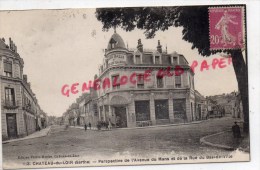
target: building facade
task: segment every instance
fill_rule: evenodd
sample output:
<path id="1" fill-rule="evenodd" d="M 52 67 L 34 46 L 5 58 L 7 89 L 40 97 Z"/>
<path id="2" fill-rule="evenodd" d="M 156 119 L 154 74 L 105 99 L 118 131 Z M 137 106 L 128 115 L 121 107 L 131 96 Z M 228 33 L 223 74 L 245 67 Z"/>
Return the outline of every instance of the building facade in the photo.
<path id="1" fill-rule="evenodd" d="M 1 93 L 1 110 L 2 132 L 2 136 L 3 140 L 11 139 L 26 136 L 42 128 L 40 122 L 44 117 L 41 118 L 42 111 L 39 105 L 35 95 L 31 89 L 30 83 L 27 80 L 27 75 L 23 74 L 24 61 L 17 52 L 17 48 L 10 37 L 9 41 L 9 45 L 6 44 L 4 39 L 0 39 L 0 75 L 1 81 L 0 85 Z"/>
<path id="2" fill-rule="evenodd" d="M 77 100 L 78 105 L 79 103 L 80 121 L 80 125 L 82 126 L 91 124 L 92 127 L 96 127 L 97 123 L 99 120 L 97 108 L 97 104 L 95 99 L 97 98 L 93 97 L 93 93 L 83 93 Z"/>
<path id="3" fill-rule="evenodd" d="M 115 32 L 110 39 L 106 50 L 102 65 L 99 68 L 99 74 L 95 80 L 99 82 L 99 87 L 93 90 L 97 93 L 96 99 L 97 104 L 99 121 L 110 121 L 114 127 L 120 128 L 127 127 L 133 127 L 157 125 L 181 122 L 189 122 L 196 120 L 195 111 L 194 73 L 191 70 L 184 56 L 175 52 L 167 54 L 167 50 L 163 51 L 159 41 L 155 50 L 145 50 L 140 39 L 138 40 L 136 49 L 128 49 L 120 35 Z"/>

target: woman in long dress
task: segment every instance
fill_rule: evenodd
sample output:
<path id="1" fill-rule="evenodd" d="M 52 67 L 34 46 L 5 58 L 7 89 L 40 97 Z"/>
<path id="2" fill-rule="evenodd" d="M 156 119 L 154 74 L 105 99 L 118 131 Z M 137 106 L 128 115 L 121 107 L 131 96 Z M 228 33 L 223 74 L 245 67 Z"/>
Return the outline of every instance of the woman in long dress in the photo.
<path id="1" fill-rule="evenodd" d="M 226 44 L 231 44 L 235 45 L 236 41 L 236 37 L 232 35 L 229 31 L 229 29 L 228 24 L 231 23 L 236 25 L 239 24 L 231 19 L 235 18 L 237 17 L 233 15 L 229 15 L 227 12 L 227 10 L 225 10 L 223 15 L 219 21 L 215 26 L 215 30 L 216 29 L 221 31 L 222 38 L 221 43 L 224 43 L 224 46 L 228 45 Z"/>

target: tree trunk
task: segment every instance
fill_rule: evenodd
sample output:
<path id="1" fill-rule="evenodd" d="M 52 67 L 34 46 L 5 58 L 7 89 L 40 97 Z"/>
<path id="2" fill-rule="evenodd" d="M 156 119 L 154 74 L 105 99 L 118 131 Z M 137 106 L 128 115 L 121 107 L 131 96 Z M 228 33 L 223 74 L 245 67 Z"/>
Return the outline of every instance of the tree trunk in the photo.
<path id="1" fill-rule="evenodd" d="M 247 133 L 249 132 L 249 111 L 248 86 L 248 75 L 247 66 L 243 58 L 243 55 L 241 50 L 236 50 L 231 52 L 232 61 L 238 84 L 238 87 L 241 97 L 243 109 L 243 115 L 244 119 L 243 130 L 246 134 Z"/>

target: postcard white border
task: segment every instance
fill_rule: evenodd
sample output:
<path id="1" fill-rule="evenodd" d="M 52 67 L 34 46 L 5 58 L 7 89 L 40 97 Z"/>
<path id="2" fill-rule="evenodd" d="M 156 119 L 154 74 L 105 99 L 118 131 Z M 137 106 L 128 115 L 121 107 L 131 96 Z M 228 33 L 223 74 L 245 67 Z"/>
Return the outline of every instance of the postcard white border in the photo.
<path id="1" fill-rule="evenodd" d="M 14 10 L 37 9 L 53 9 L 76 8 L 85 8 L 108 7 L 117 7 L 128 6 L 132 7 L 137 6 L 161 6 L 162 4 L 165 6 L 190 5 L 202 5 L 225 4 L 246 4 L 247 17 L 247 41 L 249 72 L 249 79 L 250 125 L 251 162 L 231 163 L 211 163 L 195 164 L 161 165 L 132 166 L 92 167 L 88 167 L 88 170 L 113 169 L 119 170 L 123 168 L 126 170 L 130 169 L 135 170 L 143 169 L 144 170 L 152 170 L 163 169 L 167 170 L 178 169 L 189 170 L 187 169 L 198 170 L 217 170 L 221 169 L 226 170 L 241 170 L 248 169 L 252 170 L 256 169 L 260 169 L 260 161 L 259 163 L 260 155 L 260 108 L 260 69 L 259 70 L 260 62 L 260 52 L 259 48 L 260 36 L 260 24 L 259 20 L 260 16 L 260 1 L 256 0 L 249 1 L 233 0 L 210 1 L 204 0 L 196 1 L 198 0 L 149 0 L 115 0 L 111 1 L 103 0 L 64 0 L 0 0 L 0 10 Z M 62 168 L 65 170 L 72 170 L 81 169 L 83 168 Z M 2 165 L 2 154 L 0 154 L 0 165 Z M 2 145 L 0 145 L 0 153 L 2 153 Z M 47 170 L 55 170 L 57 169 L 51 168 Z M 1 128 L 1 121 L 0 126 Z"/>

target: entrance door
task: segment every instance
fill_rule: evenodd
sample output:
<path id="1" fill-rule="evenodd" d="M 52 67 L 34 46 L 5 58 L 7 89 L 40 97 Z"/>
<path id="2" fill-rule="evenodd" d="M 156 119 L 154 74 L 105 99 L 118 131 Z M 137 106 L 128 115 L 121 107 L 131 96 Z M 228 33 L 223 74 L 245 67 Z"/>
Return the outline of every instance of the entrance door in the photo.
<path id="1" fill-rule="evenodd" d="M 127 120 L 126 111 L 126 107 L 115 107 L 116 124 L 117 129 L 118 128 L 122 128 L 127 127 Z"/>
<path id="2" fill-rule="evenodd" d="M 7 124 L 7 130 L 9 139 L 16 138 L 17 138 L 17 127 L 16 118 L 16 114 L 6 114 Z"/>

